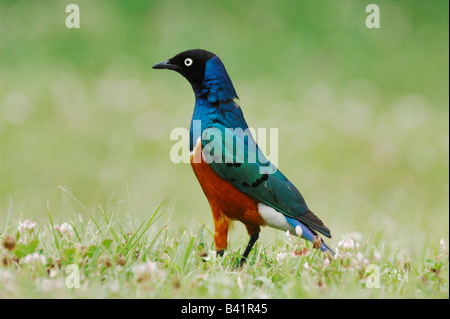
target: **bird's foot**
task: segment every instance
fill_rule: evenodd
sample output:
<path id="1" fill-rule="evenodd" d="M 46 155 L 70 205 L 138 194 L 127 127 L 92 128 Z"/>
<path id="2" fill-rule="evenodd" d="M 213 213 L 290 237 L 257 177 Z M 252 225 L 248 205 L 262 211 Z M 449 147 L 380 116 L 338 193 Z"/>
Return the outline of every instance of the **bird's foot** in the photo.
<path id="1" fill-rule="evenodd" d="M 225 250 L 223 249 L 216 252 L 216 254 L 217 256 L 222 257 L 224 254 Z"/>
<path id="2" fill-rule="evenodd" d="M 239 261 L 235 266 L 234 268 L 235 270 L 239 270 L 242 269 L 247 260 L 247 258 L 243 257 L 241 257 Z"/>

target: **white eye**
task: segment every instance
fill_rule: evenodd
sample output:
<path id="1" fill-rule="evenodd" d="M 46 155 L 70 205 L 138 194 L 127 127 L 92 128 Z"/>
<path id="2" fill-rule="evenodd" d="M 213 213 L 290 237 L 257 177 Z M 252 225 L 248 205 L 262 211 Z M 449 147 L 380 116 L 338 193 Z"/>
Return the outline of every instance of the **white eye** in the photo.
<path id="1" fill-rule="evenodd" d="M 186 58 L 184 62 L 185 65 L 187 66 L 191 66 L 193 64 L 193 60 L 190 58 Z"/>

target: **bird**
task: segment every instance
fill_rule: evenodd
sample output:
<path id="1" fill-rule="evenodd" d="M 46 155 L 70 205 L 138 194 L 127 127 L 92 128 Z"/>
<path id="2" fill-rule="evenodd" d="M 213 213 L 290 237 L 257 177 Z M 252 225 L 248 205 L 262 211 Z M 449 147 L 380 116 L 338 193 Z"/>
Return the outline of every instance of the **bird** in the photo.
<path id="1" fill-rule="evenodd" d="M 237 102 L 239 99 L 230 77 L 221 60 L 215 53 L 201 49 L 195 49 L 182 52 L 169 59 L 153 65 L 152 69 L 165 69 L 178 72 L 191 84 L 195 97 L 195 104 L 190 129 L 190 162 L 195 175 L 210 205 L 214 223 L 214 247 L 216 254 L 222 257 L 228 246 L 228 231 L 233 221 L 241 221 L 245 226 L 250 239 L 239 262 L 241 266 L 245 263 L 251 250 L 258 239 L 262 227 L 267 226 L 288 232 L 313 243 L 313 247 L 324 252 L 334 253 L 318 234 L 331 238 L 331 231 L 309 208 L 300 192 L 278 168 L 266 158 L 251 134 L 248 134 L 248 126 L 240 106 Z M 235 133 L 231 139 L 226 140 L 226 134 L 231 131 Z M 211 136 L 213 136 L 215 147 L 211 147 Z M 238 145 L 243 146 L 243 152 L 236 149 Z M 250 159 L 250 154 L 252 150 L 256 153 Z"/>

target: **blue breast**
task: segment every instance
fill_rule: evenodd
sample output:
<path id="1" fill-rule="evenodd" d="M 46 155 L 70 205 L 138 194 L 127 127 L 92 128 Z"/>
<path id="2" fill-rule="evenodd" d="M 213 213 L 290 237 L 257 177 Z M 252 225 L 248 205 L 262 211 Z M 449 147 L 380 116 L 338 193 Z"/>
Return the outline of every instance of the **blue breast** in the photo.
<path id="1" fill-rule="evenodd" d="M 196 100 L 195 107 L 191 122 L 190 135 L 190 150 L 192 151 L 195 143 L 200 136 L 204 129 L 218 123 L 224 128 L 241 128 L 244 130 L 248 128 L 241 109 L 235 101 L 238 97 L 231 80 L 222 62 L 218 57 L 214 57 L 206 63 L 205 74 L 204 80 L 202 86 L 194 89 Z M 196 126 L 200 123 L 199 127 Z"/>

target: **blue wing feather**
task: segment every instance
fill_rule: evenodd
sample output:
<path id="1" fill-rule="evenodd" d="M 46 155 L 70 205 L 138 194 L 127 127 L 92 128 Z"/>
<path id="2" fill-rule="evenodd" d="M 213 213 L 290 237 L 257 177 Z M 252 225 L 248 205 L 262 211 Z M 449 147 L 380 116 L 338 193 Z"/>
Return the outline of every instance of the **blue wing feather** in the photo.
<path id="1" fill-rule="evenodd" d="M 282 213 L 286 216 L 299 221 L 328 237 L 332 237 L 329 230 L 309 209 L 303 197 L 295 186 L 271 163 L 266 158 L 257 145 L 250 133 L 241 130 L 235 130 L 233 136 L 235 143 L 226 142 L 226 129 L 224 125 L 220 123 L 212 123 L 203 133 L 208 132 L 216 138 L 219 136 L 219 140 L 215 141 L 214 153 L 221 146 L 221 154 L 215 154 L 211 153 L 213 161 L 209 163 L 211 167 L 217 174 L 231 183 L 241 191 Z M 205 152 L 205 146 L 209 153 L 213 148 L 211 140 L 202 135 L 202 145 Z M 255 162 L 249 161 L 249 154 L 251 154 L 251 150 L 256 150 Z M 237 145 L 243 145 L 243 151 L 238 149 Z M 222 135 L 213 134 L 214 130 Z"/>

